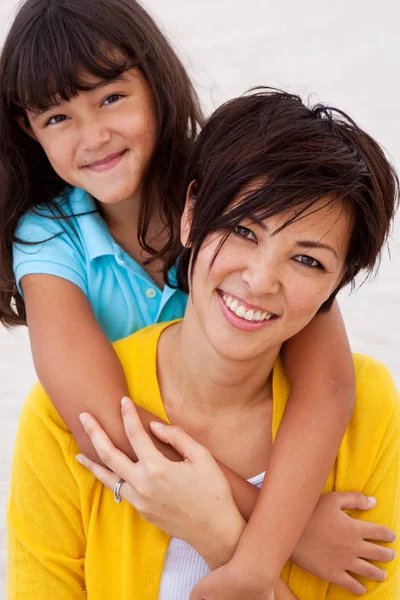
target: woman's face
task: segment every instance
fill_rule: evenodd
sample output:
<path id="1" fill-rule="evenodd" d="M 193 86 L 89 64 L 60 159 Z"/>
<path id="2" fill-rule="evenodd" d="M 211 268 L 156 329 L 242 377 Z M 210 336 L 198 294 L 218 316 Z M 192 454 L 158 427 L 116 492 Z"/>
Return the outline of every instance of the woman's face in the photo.
<path id="1" fill-rule="evenodd" d="M 224 243 L 210 271 L 209 266 L 221 239 L 221 233 L 214 234 L 208 238 L 201 248 L 194 267 L 190 293 L 189 316 L 197 321 L 209 342 L 217 353 L 234 360 L 254 359 L 270 350 L 278 352 L 283 342 L 293 336 L 307 325 L 336 288 L 342 277 L 351 234 L 351 218 L 343 203 L 339 201 L 326 206 L 329 198 L 318 201 L 301 219 L 286 227 L 278 234 L 272 235 L 292 214 L 285 213 L 261 222 L 255 222 L 251 219 L 242 222 Z M 182 240 L 185 244 L 190 225 L 187 209 L 182 222 Z"/>

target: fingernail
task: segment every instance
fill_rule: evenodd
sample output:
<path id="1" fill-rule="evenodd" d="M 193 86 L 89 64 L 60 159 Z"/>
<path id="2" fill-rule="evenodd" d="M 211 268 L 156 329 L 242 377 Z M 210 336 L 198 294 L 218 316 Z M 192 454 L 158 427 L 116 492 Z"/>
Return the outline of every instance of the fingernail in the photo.
<path id="1" fill-rule="evenodd" d="M 166 426 L 163 423 L 152 421 L 150 424 L 152 428 L 157 430 L 161 430 Z"/>
<path id="2" fill-rule="evenodd" d="M 75 457 L 79 464 L 80 463 L 82 466 L 84 463 L 84 458 L 82 454 L 77 454 L 79 455 L 75 455 L 77 456 Z"/>
<path id="3" fill-rule="evenodd" d="M 82 424 L 85 425 L 87 422 L 87 415 L 84 413 L 83 413 L 79 415 L 79 418 Z"/>
<path id="4" fill-rule="evenodd" d="M 392 560 L 396 558 L 397 554 L 395 550 L 393 550 L 393 556 Z"/>
<path id="5" fill-rule="evenodd" d="M 121 405 L 122 407 L 126 405 L 128 401 L 128 398 L 127 397 L 123 397 L 121 400 Z"/>
<path id="6" fill-rule="evenodd" d="M 376 506 L 377 502 L 376 498 L 372 497 L 369 497 L 367 498 L 369 506 L 372 507 Z"/>

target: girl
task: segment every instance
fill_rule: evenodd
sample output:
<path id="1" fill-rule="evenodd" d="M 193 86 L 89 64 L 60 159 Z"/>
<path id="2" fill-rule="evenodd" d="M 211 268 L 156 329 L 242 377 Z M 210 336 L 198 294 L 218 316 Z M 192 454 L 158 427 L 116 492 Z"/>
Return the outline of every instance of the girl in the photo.
<path id="1" fill-rule="evenodd" d="M 3 49 L 0 66 L 1 96 L 0 100 L 1 236 L 1 320 L 7 326 L 28 323 L 33 356 L 39 379 L 86 455 L 95 457 L 77 417 L 83 410 L 94 415 L 121 450 L 134 457 L 124 431 L 119 409 L 119 399 L 128 392 L 124 374 L 110 343 L 150 324 L 182 316 L 187 298 L 174 284 L 175 272 L 166 268 L 168 251 L 175 245 L 183 202 L 178 190 L 201 119 L 197 98 L 180 62 L 151 17 L 133 0 L 27 0 L 16 16 Z M 353 408 L 354 378 L 348 343 L 337 306 L 319 316 L 300 334 L 288 343 L 283 357 L 292 387 L 292 396 L 271 457 L 261 498 L 231 565 L 249 590 L 255 577 L 266 588 L 290 555 L 316 503 L 333 461 Z M 140 414 L 147 429 L 151 418 L 143 409 Z M 253 561 L 253 546 L 258 540 L 262 549 Z M 356 592 L 362 588 L 353 580 L 348 585 Z M 169 447 L 160 445 L 169 456 L 176 456 Z M 227 597 L 233 598 L 233 591 L 225 584 Z"/>

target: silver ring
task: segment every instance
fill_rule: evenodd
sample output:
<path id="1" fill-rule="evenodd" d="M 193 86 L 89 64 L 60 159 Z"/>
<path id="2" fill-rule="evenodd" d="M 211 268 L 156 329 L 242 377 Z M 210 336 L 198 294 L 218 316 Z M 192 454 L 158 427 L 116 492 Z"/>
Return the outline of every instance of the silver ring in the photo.
<path id="1" fill-rule="evenodd" d="M 120 492 L 121 487 L 125 480 L 121 479 L 115 484 L 114 489 L 114 501 L 117 503 L 121 503 L 122 499 Z"/>

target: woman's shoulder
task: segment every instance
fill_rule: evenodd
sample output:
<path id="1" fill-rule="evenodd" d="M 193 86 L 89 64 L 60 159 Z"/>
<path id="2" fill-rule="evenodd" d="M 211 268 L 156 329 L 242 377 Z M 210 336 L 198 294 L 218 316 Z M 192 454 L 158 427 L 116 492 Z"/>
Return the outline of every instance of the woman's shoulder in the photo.
<path id="1" fill-rule="evenodd" d="M 395 408 L 399 406 L 400 402 L 399 394 L 389 369 L 384 365 L 378 361 L 368 356 L 359 354 L 353 354 L 353 358 L 356 378 L 356 394 L 357 404 L 360 409 L 372 405 L 374 405 L 370 407 L 373 412 L 384 406 L 386 411 L 391 408 Z"/>
<path id="2" fill-rule="evenodd" d="M 354 354 L 354 361 L 356 380 L 356 402 L 354 412 L 348 430 L 349 437 L 353 440 L 352 446 L 364 453 L 368 451 L 375 455 L 383 444 L 388 443 L 391 438 L 396 446 L 400 446 L 400 397 L 392 376 L 389 371 L 384 365 L 370 357 L 362 355 Z"/>
<path id="3" fill-rule="evenodd" d="M 113 343 L 114 348 L 122 364 L 126 364 L 130 365 L 135 361 L 132 361 L 132 356 L 135 356 L 137 351 L 141 361 L 152 362 L 155 360 L 159 338 L 165 329 L 181 320 L 177 319 L 172 321 L 157 323 L 144 328 L 128 336 Z"/>

